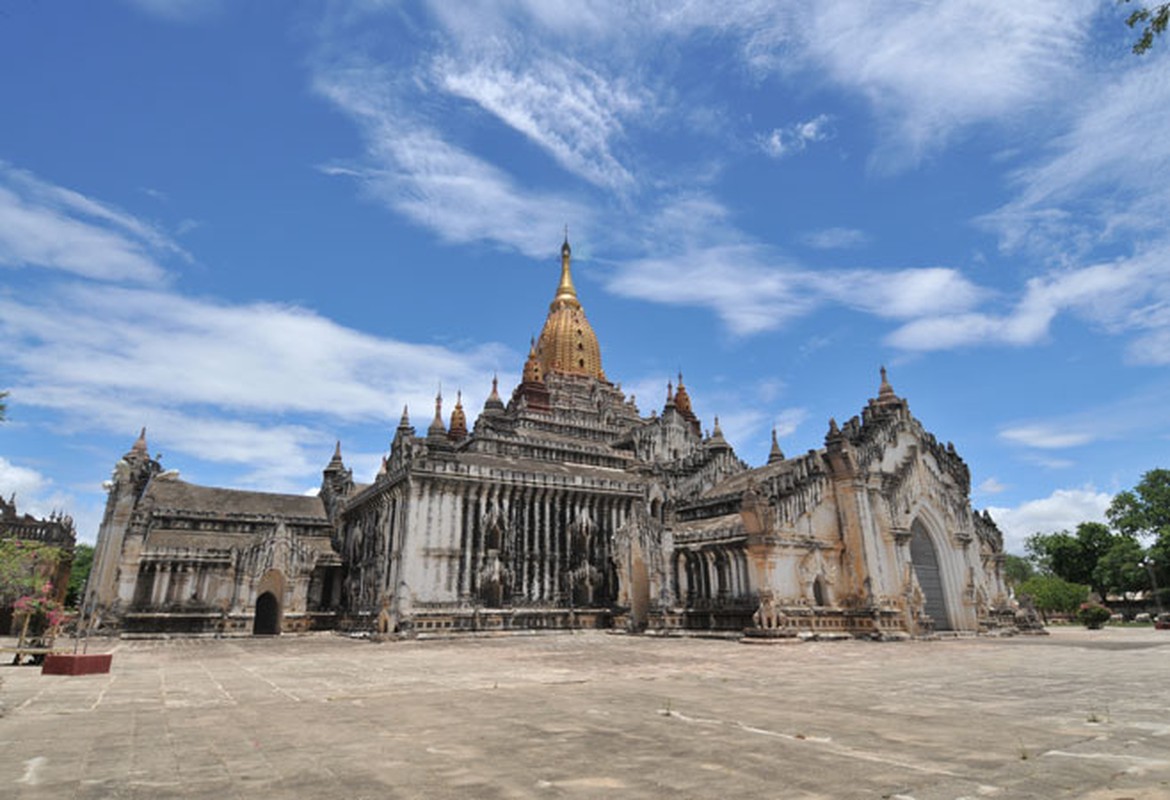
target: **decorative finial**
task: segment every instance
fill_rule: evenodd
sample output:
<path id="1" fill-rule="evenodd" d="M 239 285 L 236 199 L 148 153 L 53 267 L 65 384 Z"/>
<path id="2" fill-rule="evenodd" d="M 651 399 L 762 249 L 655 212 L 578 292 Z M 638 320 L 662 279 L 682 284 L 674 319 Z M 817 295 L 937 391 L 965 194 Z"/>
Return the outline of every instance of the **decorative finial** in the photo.
<path id="1" fill-rule="evenodd" d="M 771 448 L 767 463 L 770 464 L 785 460 L 785 457 L 779 445 L 777 435 L 776 428 L 773 426 L 771 433 Z"/>
<path id="2" fill-rule="evenodd" d="M 404 404 L 404 406 L 399 425 L 400 428 L 406 428 L 410 427 L 410 421 L 409 416 L 408 405 Z"/>
<path id="3" fill-rule="evenodd" d="M 148 456 L 148 448 L 146 438 L 146 426 L 142 427 L 138 437 L 131 448 L 131 452 Z"/>
<path id="4" fill-rule="evenodd" d="M 888 403 L 897 401 L 897 397 L 891 385 L 888 380 L 888 375 L 884 364 L 880 369 L 881 380 L 878 397 L 879 403 Z"/>

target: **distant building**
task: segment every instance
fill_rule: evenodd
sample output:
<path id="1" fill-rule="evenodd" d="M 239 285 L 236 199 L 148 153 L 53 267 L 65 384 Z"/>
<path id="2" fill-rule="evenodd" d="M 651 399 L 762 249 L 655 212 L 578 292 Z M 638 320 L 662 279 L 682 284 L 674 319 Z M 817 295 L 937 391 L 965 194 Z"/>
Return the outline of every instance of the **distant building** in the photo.
<path id="1" fill-rule="evenodd" d="M 13 539 L 40 544 L 61 549 L 61 557 L 56 562 L 42 566 L 35 580 L 49 582 L 53 585 L 52 597 L 59 602 L 64 602 L 67 591 L 76 539 L 76 533 L 72 518 L 59 512 L 53 512 L 46 518 L 38 518 L 26 513 L 22 515 L 18 513 L 15 494 L 6 501 L 0 496 L 0 540 Z M 18 633 L 12 629 L 14 622 L 11 604 L 15 597 L 0 597 L 0 633 Z"/>
<path id="2" fill-rule="evenodd" d="M 445 424 L 440 396 L 425 434 L 419 436 L 405 410 L 381 469 L 370 484 L 355 483 L 337 448 L 315 498 L 194 487 L 162 472 L 141 438 L 115 469 L 89 590 L 108 621 L 131 630 L 214 630 L 217 625 L 266 632 L 330 625 L 419 633 L 610 627 L 639 631 L 744 631 L 761 637 L 803 633 L 879 636 L 918 635 L 937 630 L 977 631 L 1012 623 L 1002 575 L 1002 537 L 989 516 L 972 511 L 969 471 L 956 452 L 925 431 L 882 373 L 878 395 L 842 426 L 831 420 L 824 448 L 786 459 L 775 438 L 767 464 L 751 469 L 736 456 L 716 420 L 705 436 L 681 377 L 666 388 L 662 411 L 645 417 L 603 371 L 600 347 L 572 284 L 570 246 L 564 242 L 561 277 L 540 336 L 531 346 L 520 383 L 505 404 L 495 385 L 471 428 L 459 397 Z"/>

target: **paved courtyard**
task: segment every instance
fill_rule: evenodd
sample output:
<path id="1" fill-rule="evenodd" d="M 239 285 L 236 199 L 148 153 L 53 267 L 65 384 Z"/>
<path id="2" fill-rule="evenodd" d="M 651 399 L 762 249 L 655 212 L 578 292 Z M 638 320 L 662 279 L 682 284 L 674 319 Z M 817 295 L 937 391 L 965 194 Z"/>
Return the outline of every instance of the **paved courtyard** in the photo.
<path id="1" fill-rule="evenodd" d="M 451 641 L 372 643 L 330 635 L 274 639 L 107 642 L 114 655 L 111 675 L 76 677 L 42 676 L 37 668 L 0 667 L 0 798 L 584 798 L 1046 798 L 1147 799 L 1170 797 L 1170 632 L 1135 629 L 1066 630 L 1045 638 L 971 639 L 900 643 L 834 642 L 765 646 L 706 639 L 662 639 L 597 633 Z"/>

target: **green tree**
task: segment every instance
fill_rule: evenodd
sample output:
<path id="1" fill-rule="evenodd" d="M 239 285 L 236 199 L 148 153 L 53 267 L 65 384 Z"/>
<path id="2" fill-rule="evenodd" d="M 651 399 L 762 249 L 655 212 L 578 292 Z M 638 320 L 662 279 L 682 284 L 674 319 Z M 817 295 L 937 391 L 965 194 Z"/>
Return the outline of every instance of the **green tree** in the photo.
<path id="1" fill-rule="evenodd" d="M 1120 492 L 1114 498 L 1106 513 L 1111 524 L 1121 533 L 1132 536 L 1158 538 L 1170 532 L 1170 470 L 1154 469 L 1145 473 L 1133 490 Z"/>
<path id="2" fill-rule="evenodd" d="M 22 596 L 36 594 L 47 580 L 55 573 L 57 564 L 64 555 L 62 549 L 37 542 L 12 538 L 0 539 L 0 603 L 8 606 Z"/>
<path id="3" fill-rule="evenodd" d="M 1034 576 L 1036 571 L 1031 561 L 1023 557 L 1011 554 L 1006 554 L 1004 566 L 1004 575 L 1007 582 L 1010 586 L 1017 587 Z"/>
<path id="4" fill-rule="evenodd" d="M 1108 589 L 1095 573 L 1098 563 L 1121 537 L 1111 531 L 1107 525 L 1096 522 L 1082 522 L 1077 527 L 1075 535 L 1066 531 L 1046 534 L 1035 534 L 1026 541 L 1026 547 L 1029 554 L 1044 573 L 1058 577 L 1070 583 L 1087 585 L 1103 599 Z"/>
<path id="5" fill-rule="evenodd" d="M 1107 552 L 1099 559 L 1093 572 L 1094 584 L 1103 588 L 1107 591 L 1119 594 L 1141 591 L 1149 588 L 1150 583 L 1145 564 L 1146 553 L 1138 541 L 1128 536 L 1119 536 Z"/>
<path id="6" fill-rule="evenodd" d="M 82 543 L 75 545 L 67 592 L 64 604 L 69 607 L 73 607 L 79 604 L 82 592 L 91 569 L 94 555 L 94 546 Z"/>
<path id="7" fill-rule="evenodd" d="M 1035 607 L 1047 621 L 1047 614 L 1052 613 L 1073 613 L 1079 608 L 1080 604 L 1086 601 L 1089 595 L 1089 587 L 1085 585 L 1069 582 L 1053 575 L 1038 575 L 1021 584 L 1017 589 L 1017 595 L 1026 595 L 1030 597 Z"/>
<path id="8" fill-rule="evenodd" d="M 1163 3 L 1149 7 L 1143 6 L 1132 11 L 1125 21 L 1130 28 L 1141 28 L 1141 34 L 1131 49 L 1134 53 L 1140 55 L 1146 52 L 1151 48 L 1156 37 L 1162 35 L 1170 24 L 1170 3 Z M 1128 4 L 1132 0 L 1122 0 Z"/>
<path id="9" fill-rule="evenodd" d="M 1126 535 L 1137 537 L 1150 542 L 1147 556 L 1150 560 L 1159 587 L 1164 588 L 1170 586 L 1170 469 L 1154 469 L 1145 473 L 1134 489 L 1116 494 L 1107 512 L 1107 516 L 1114 528 Z"/>

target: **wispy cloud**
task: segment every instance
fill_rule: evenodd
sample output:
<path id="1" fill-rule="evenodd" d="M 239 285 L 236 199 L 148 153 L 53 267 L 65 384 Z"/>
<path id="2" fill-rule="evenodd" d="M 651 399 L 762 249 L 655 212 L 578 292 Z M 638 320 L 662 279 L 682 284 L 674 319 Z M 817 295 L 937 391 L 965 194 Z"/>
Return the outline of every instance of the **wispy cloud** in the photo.
<path id="1" fill-rule="evenodd" d="M 851 249 L 860 247 L 869 243 L 871 237 L 863 231 L 858 229 L 839 227 L 833 227 L 806 233 L 801 238 L 801 242 L 810 247 L 826 250 L 839 249 Z"/>
<path id="2" fill-rule="evenodd" d="M 998 436 L 1005 442 L 1039 451 L 1028 456 L 1045 466 L 1060 468 L 1069 466 L 1071 462 L 1063 459 L 1054 459 L 1049 451 L 1072 449 L 1104 441 L 1124 438 L 1138 432 L 1153 436 L 1170 432 L 1170 423 L 1165 416 L 1165 400 L 1169 387 L 1162 381 L 1143 386 L 1132 386 L 1123 399 L 1047 418 L 1015 421 L 1001 426 Z"/>
<path id="3" fill-rule="evenodd" d="M 20 293 L 0 294 L 0 364 L 24 405 L 52 412 L 50 424 L 62 430 L 128 434 L 146 423 L 160 442 L 194 458 L 243 466 L 252 472 L 243 480 L 279 489 L 303 482 L 305 474 L 314 472 L 332 434 L 321 433 L 321 422 L 330 419 L 330 426 L 394 423 L 404 402 L 427 414 L 437 383 L 480 388 L 485 395 L 492 372 L 516 363 L 518 356 L 495 344 L 459 350 L 376 337 L 348 328 L 302 307 L 262 302 L 230 302 L 188 297 L 156 285 L 166 274 L 151 257 L 159 253 L 191 257 L 153 226 L 100 202 L 5 166 L 0 172 L 0 262 L 53 268 L 90 279 L 46 283 L 32 298 Z M 38 475 L 5 462 L 0 473 L 5 483 L 44 488 Z M 128 282 L 153 284 L 148 288 L 117 285 Z"/>
<path id="4" fill-rule="evenodd" d="M 543 56 L 537 59 L 529 59 L 520 67 L 479 59 L 441 57 L 434 63 L 435 81 L 448 93 L 471 100 L 547 152 L 565 169 L 597 185 L 620 191 L 632 187 L 634 175 L 613 153 L 613 142 L 623 134 L 623 120 L 640 115 L 650 103 L 648 95 L 615 83 L 596 71 L 563 56 Z"/>
<path id="5" fill-rule="evenodd" d="M 326 173 L 356 177 L 371 197 L 452 242 L 491 241 L 535 257 L 548 254 L 550 240 L 567 220 L 573 220 L 577 229 L 588 229 L 593 215 L 588 205 L 559 195 L 522 190 L 507 173 L 448 141 L 436 130 L 414 118 L 395 93 L 394 80 L 378 67 L 358 65 L 324 71 L 316 80 L 316 89 L 356 122 L 366 139 L 366 158 L 359 163 L 324 166 Z"/>
<path id="6" fill-rule="evenodd" d="M 728 211 L 711 197 L 692 194 L 667 201 L 647 227 L 653 241 L 668 243 L 656 248 L 655 255 L 619 263 L 606 282 L 607 288 L 616 294 L 672 304 L 711 308 L 735 335 L 749 335 L 776 329 L 831 302 L 883 318 L 915 320 L 942 312 L 957 314 L 968 312 L 989 294 L 968 280 L 957 270 L 951 268 L 814 270 L 745 236 L 730 223 Z"/>
<path id="7" fill-rule="evenodd" d="M 1093 433 L 1085 431 L 1073 431 L 1058 429 L 1043 425 L 1032 425 L 1019 427 L 1010 427 L 1001 431 L 999 436 L 1006 441 L 1042 449 L 1061 449 L 1080 446 L 1091 443 L 1094 439 Z"/>
<path id="8" fill-rule="evenodd" d="M 158 284 L 166 275 L 165 262 L 169 257 L 189 261 L 191 257 L 167 235 L 155 227 L 114 208 L 74 191 L 48 183 L 30 173 L 0 162 L 0 266 L 44 268 L 102 280 Z"/>
<path id="9" fill-rule="evenodd" d="M 1164 52 L 1135 68 L 1113 71 L 1089 84 L 1080 101 L 1073 105 L 1073 119 L 1067 131 L 1052 141 L 1049 155 L 1019 169 L 1012 180 L 1018 195 L 981 221 L 1000 234 L 1002 247 L 1009 252 L 1023 249 L 1050 261 L 1074 262 L 1098 245 L 1130 237 L 1166 239 L 1165 220 L 1170 214 L 1170 186 L 1164 178 L 1170 170 L 1170 144 L 1163 132 L 1170 128 L 1170 86 L 1165 79 L 1170 57 Z"/>
<path id="10" fill-rule="evenodd" d="M 812 143 L 823 141 L 831 137 L 830 116 L 822 114 L 806 121 L 793 123 L 781 128 L 774 128 L 769 134 L 758 137 L 757 141 L 759 146 L 765 153 L 773 158 L 778 159 L 794 155 L 803 151 Z"/>
<path id="11" fill-rule="evenodd" d="M 963 0 L 944 4 L 898 3 L 864 4 L 836 0 L 808 5 L 800 30 L 798 57 L 825 70 L 831 81 L 865 95 L 885 132 L 874 162 L 884 169 L 909 167 L 947 143 L 959 131 L 979 122 L 1010 122 L 1013 116 L 1052 101 L 1075 86 L 1077 57 L 1098 4 L 1092 0 L 1045 0 L 1029 3 Z"/>

